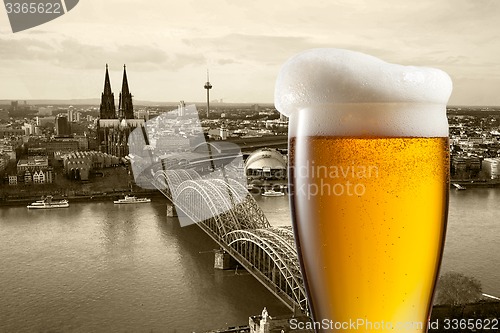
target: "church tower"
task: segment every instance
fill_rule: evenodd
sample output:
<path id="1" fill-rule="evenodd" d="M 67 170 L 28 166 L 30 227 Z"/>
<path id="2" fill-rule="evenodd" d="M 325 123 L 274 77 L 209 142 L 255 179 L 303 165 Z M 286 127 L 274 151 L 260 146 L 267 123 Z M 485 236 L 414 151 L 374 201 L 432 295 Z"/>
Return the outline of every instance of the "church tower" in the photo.
<path id="1" fill-rule="evenodd" d="M 124 65 L 123 79 L 122 84 L 122 89 L 119 98 L 119 117 L 123 119 L 134 119 L 133 106 L 132 99 L 132 95 L 129 91 L 128 82 L 126 72 L 126 66 Z"/>
<path id="2" fill-rule="evenodd" d="M 108 69 L 108 65 L 106 64 L 105 80 L 104 89 L 101 97 L 100 112 L 100 119 L 116 119 L 116 111 L 114 98 L 114 94 L 112 93 L 109 76 Z"/>
<path id="3" fill-rule="evenodd" d="M 134 119 L 132 99 L 132 95 L 129 90 L 125 65 L 124 67 L 122 89 L 119 98 L 119 106 L 117 110 L 115 109 L 114 96 L 111 90 L 108 68 L 106 64 L 106 70 L 104 91 L 102 95 L 100 110 L 100 118 L 97 127 L 99 147 L 100 151 L 120 158 L 129 155 L 128 139 L 132 131 L 137 128 L 144 126 L 144 119 Z"/>

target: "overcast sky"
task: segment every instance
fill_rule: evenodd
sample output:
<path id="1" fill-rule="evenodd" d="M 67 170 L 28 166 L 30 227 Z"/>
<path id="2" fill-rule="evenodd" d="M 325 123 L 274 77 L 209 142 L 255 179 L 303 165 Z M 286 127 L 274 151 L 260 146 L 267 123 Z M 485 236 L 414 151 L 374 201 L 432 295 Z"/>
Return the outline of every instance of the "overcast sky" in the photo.
<path id="1" fill-rule="evenodd" d="M 126 63 L 130 89 L 135 99 L 155 101 L 205 101 L 206 69 L 210 68 L 211 99 L 222 99 L 226 102 L 272 102 L 275 78 L 282 63 L 292 55 L 305 49 L 317 47 L 337 47 L 365 52 L 390 62 L 441 68 L 450 74 L 454 83 L 454 90 L 450 101 L 451 105 L 500 105 L 500 0 L 333 0 L 327 1 L 305 0 L 212 0 L 208 1 L 132 0 L 82 0 L 71 12 L 48 23 L 16 34 L 12 34 L 5 10 L 0 13 L 0 99 L 43 99 L 100 98 L 103 87 L 105 64 L 109 64 L 112 88 L 117 97 L 120 90 L 123 67 Z"/>

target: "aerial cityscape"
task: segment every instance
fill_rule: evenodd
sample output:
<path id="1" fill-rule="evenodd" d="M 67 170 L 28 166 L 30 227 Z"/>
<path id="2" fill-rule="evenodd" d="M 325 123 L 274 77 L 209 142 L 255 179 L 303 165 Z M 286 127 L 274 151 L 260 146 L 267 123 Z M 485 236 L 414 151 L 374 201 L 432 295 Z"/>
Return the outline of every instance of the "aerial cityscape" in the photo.
<path id="1" fill-rule="evenodd" d="M 498 36 L 499 1 L 431 0 L 404 3 L 398 0 L 266 1 L 237 2 L 231 1 L 60 1 L 62 11 L 47 13 L 54 1 L 5 1 L 5 12 L 0 19 L 0 332 L 68 332 L 285 333 L 345 331 L 425 332 L 425 319 L 431 332 L 497 332 L 500 328 L 500 204 L 500 40 Z M 371 68 L 390 68 L 434 68 L 451 94 L 447 102 L 439 102 L 440 119 L 425 113 L 416 115 L 423 127 L 440 124 L 439 136 L 418 141 L 437 149 L 442 159 L 437 167 L 434 151 L 405 149 L 417 137 L 392 138 L 397 144 L 364 149 L 359 146 L 335 146 L 318 139 L 317 154 L 306 162 L 322 161 L 344 177 L 329 176 L 331 188 L 354 189 L 355 197 L 333 197 L 296 195 L 296 183 L 310 177 L 294 177 L 297 153 L 293 133 L 298 118 L 284 116 L 278 87 L 305 87 L 307 81 L 327 99 L 340 86 L 348 96 L 361 85 L 349 84 L 316 65 L 297 72 L 295 84 L 278 84 L 280 73 L 294 55 L 328 49 L 356 51 L 384 61 L 373 67 L 350 61 L 344 62 L 361 76 L 368 95 L 386 86 L 381 76 L 371 77 Z M 418 322 L 408 323 L 405 329 L 346 329 L 339 318 L 331 318 L 331 330 L 315 327 L 314 317 L 337 317 L 338 311 L 356 310 L 348 316 L 392 316 L 394 303 L 398 313 L 418 314 Z M 375 122 L 348 115 L 354 126 L 364 130 Z M 422 76 L 403 73 L 404 84 L 422 83 Z M 330 126 L 313 113 L 300 130 L 312 124 Z M 349 181 L 367 185 L 369 195 L 363 197 Z M 422 262 L 429 267 L 433 280 L 420 279 Z M 380 160 L 371 163 L 382 154 L 388 166 L 379 178 Z M 307 262 L 317 266 L 318 280 L 304 267 Z M 425 85 L 424 90 L 440 95 L 440 85 Z M 352 199 L 353 214 L 344 214 L 346 199 Z M 320 207 L 312 215 L 302 214 L 304 207 Z M 419 128 L 416 123 L 405 123 L 403 131 Z M 413 310 L 418 301 L 427 310 Z M 355 165 L 367 167 L 355 175 Z M 351 260 L 358 252 L 365 261 Z M 317 314 L 322 307 L 334 310 Z M 427 250 L 433 253 L 422 261 Z"/>
<path id="2" fill-rule="evenodd" d="M 144 127 L 147 122 L 154 125 L 156 116 L 163 114 L 161 132 L 152 133 L 153 149 L 158 156 L 173 151 L 181 152 L 184 146 L 189 148 L 190 141 L 202 134 L 207 141 L 225 141 L 239 143 L 246 157 L 259 148 L 273 148 L 286 155 L 288 124 L 287 119 L 270 104 L 233 104 L 215 100 L 209 102 L 207 83 L 204 87 L 207 91 L 207 102 L 195 104 L 196 119 L 201 120 L 196 129 L 189 120 L 194 116 L 185 112 L 189 109 L 184 101 L 165 103 L 161 105 L 134 105 L 128 83 L 126 67 L 123 67 L 123 76 L 117 108 L 109 77 L 107 64 L 100 105 L 79 104 L 69 105 L 57 102 L 49 104 L 24 101 L 4 101 L 0 108 L 0 174 L 2 185 L 0 200 L 7 201 L 21 198 L 28 185 L 31 199 L 35 194 L 62 194 L 61 190 L 83 193 L 97 177 L 103 177 L 102 181 L 106 183 L 105 171 L 112 169 L 117 172 L 128 167 L 130 163 L 128 138 L 134 129 Z M 483 107 L 449 106 L 447 110 L 450 129 L 451 179 L 454 184 L 462 186 L 484 186 L 493 187 L 500 184 L 500 107 Z M 131 185 L 121 177 L 120 181 L 107 190 L 128 189 Z M 247 170 L 246 175 L 252 178 L 259 174 L 263 180 L 266 171 Z"/>
<path id="3" fill-rule="evenodd" d="M 53 219 L 58 225 L 69 218 L 77 221 L 90 217 L 96 224 L 91 232 L 100 234 L 103 221 L 106 247 L 121 258 L 123 270 L 131 263 L 126 255 L 139 227 L 122 224 L 125 240 L 108 223 L 122 223 L 135 213 L 119 204 L 144 203 L 155 205 L 153 211 L 142 211 L 133 223 L 157 220 L 161 231 L 176 218 L 182 227 L 195 221 L 202 232 L 187 228 L 176 229 L 175 233 L 188 240 L 186 233 L 194 234 L 202 248 L 191 251 L 199 253 L 198 264 L 215 273 L 221 283 L 232 285 L 240 277 L 248 280 L 236 282 L 240 289 L 242 283 L 261 284 L 258 293 L 267 295 L 256 299 L 251 309 L 245 308 L 248 324 L 237 315 L 238 321 L 225 325 L 221 316 L 210 315 L 206 325 L 190 325 L 188 320 L 179 314 L 174 315 L 180 320 L 150 326 L 151 331 L 178 325 L 180 331 L 191 330 L 202 332 L 262 332 L 289 331 L 292 317 L 307 326 L 307 302 L 295 250 L 288 209 L 287 188 L 288 120 L 270 104 L 233 104 L 210 99 L 209 91 L 212 86 L 209 80 L 199 88 L 206 90 L 207 101 L 199 103 L 175 102 L 154 105 L 133 101 L 133 83 L 128 80 L 129 67 L 123 66 L 122 83 L 117 99 L 111 86 L 108 65 L 104 66 L 101 102 L 68 105 L 63 102 L 4 101 L 0 108 L 0 204 L 6 211 L 6 221 L 19 218 L 27 223 L 33 219 Z M 451 176 L 452 198 L 460 193 L 495 190 L 500 187 L 500 107 L 448 106 L 447 111 L 450 130 Z M 479 281 L 465 265 L 462 270 L 482 287 L 476 297 L 465 301 L 472 310 L 478 308 L 486 315 L 499 312 L 498 299 L 500 287 L 490 268 Z M 229 197 L 216 175 L 218 170 L 225 170 L 233 189 Z M 71 211 L 46 211 L 55 214 L 34 216 L 30 211 L 42 208 L 67 208 Z M 48 328 L 75 329 L 83 323 L 67 323 L 63 320 L 59 324 L 48 323 Z M 433 318 L 443 318 L 450 315 L 445 305 L 437 303 Z M 19 328 L 18 317 L 9 311 L 9 328 Z M 228 200 L 236 201 L 229 209 L 220 204 Z M 82 214 L 83 207 L 92 207 L 93 214 Z M 67 257 L 65 267 L 71 269 L 75 262 Z M 112 328 L 115 318 L 99 326 Z M 76 291 L 71 288 L 60 295 L 64 298 Z M 203 178 L 203 185 L 188 183 Z M 113 211 L 114 216 L 104 217 L 105 211 Z M 87 263 L 93 264 L 94 260 L 102 261 L 99 255 Z M 53 265 L 49 255 L 44 265 Z M 93 272 L 85 286 L 96 277 Z M 204 284 L 194 277 L 191 283 Z M 70 248 L 56 244 L 61 250 Z M 6 265 L 18 265 L 17 260 Z M 70 233 L 85 232 L 77 229 Z"/>

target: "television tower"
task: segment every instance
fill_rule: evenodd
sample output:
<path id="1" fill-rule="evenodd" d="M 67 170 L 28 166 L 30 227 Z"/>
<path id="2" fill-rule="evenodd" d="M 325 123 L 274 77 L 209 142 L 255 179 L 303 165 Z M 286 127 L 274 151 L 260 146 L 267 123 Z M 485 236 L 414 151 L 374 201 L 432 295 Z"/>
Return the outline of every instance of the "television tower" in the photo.
<path id="1" fill-rule="evenodd" d="M 209 117 L 209 91 L 212 87 L 212 86 L 209 81 L 209 73 L 207 68 L 207 81 L 204 86 L 204 87 L 207 91 L 207 111 L 206 115 L 208 119 Z"/>

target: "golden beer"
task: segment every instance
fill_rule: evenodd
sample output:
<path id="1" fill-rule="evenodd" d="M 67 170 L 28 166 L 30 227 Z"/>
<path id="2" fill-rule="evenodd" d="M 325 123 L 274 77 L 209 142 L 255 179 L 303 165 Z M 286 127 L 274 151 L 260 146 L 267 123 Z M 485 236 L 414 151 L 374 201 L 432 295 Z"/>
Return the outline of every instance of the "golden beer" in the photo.
<path id="1" fill-rule="evenodd" d="M 299 255 L 313 318 L 316 322 L 331 321 L 315 328 L 322 332 L 336 331 L 349 332 L 425 332 L 444 244 L 447 216 L 449 180 L 449 145 L 447 137 L 365 137 L 300 136 L 290 138 L 289 147 L 291 198 L 293 223 Z"/>
<path id="2" fill-rule="evenodd" d="M 289 176 L 292 216 L 299 259 L 316 332 L 425 332 L 444 245 L 449 187 L 449 153 L 446 105 L 453 89 L 450 77 L 439 69 L 391 64 L 369 55 L 353 51 L 329 48 L 307 50 L 292 57 L 283 66 L 276 80 L 275 93 L 275 107 L 289 118 Z"/>

